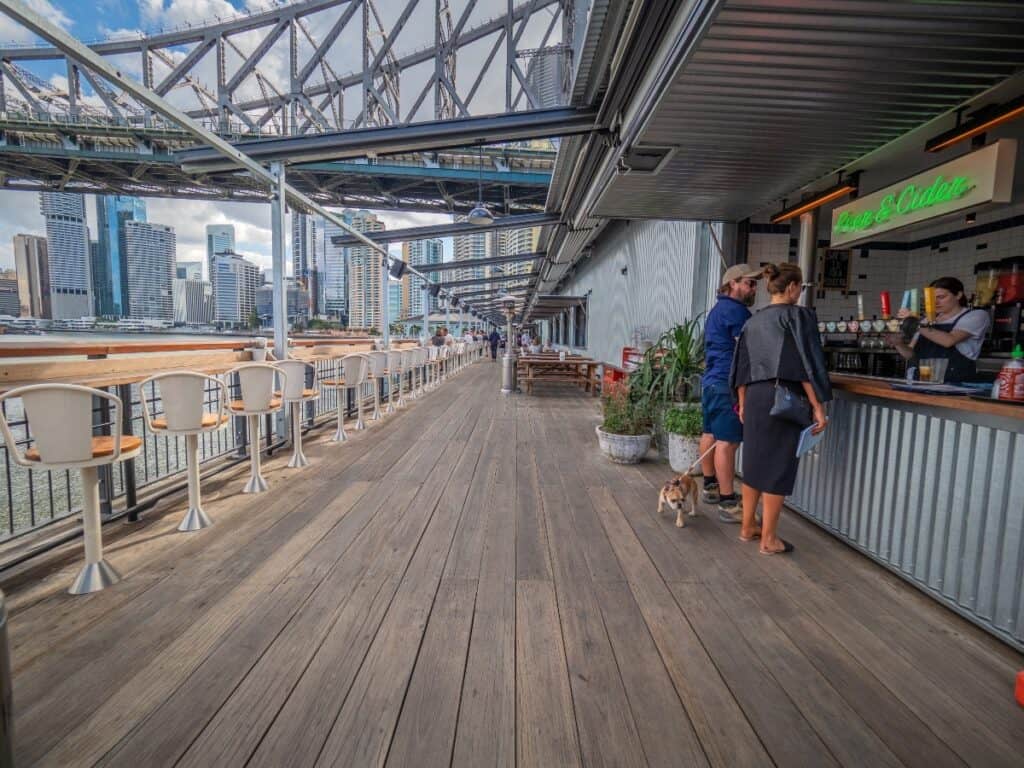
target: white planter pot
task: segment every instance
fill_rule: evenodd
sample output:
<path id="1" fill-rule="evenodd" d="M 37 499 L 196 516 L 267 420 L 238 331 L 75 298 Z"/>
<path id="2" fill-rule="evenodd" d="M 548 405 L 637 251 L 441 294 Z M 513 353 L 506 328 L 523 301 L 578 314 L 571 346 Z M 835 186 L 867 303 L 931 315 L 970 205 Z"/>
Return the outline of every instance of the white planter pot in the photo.
<path id="1" fill-rule="evenodd" d="M 689 470 L 699 457 L 699 438 L 693 438 L 671 433 L 668 435 L 669 455 L 669 462 L 674 472 L 681 474 Z"/>
<path id="2" fill-rule="evenodd" d="M 650 448 L 651 440 L 651 434 L 635 435 L 618 435 L 605 432 L 598 425 L 596 429 L 602 453 L 615 463 L 626 464 L 636 464 L 642 460 Z"/>
<path id="3" fill-rule="evenodd" d="M 251 348 L 250 350 L 252 361 L 262 362 L 266 360 L 267 350 L 266 348 Z"/>

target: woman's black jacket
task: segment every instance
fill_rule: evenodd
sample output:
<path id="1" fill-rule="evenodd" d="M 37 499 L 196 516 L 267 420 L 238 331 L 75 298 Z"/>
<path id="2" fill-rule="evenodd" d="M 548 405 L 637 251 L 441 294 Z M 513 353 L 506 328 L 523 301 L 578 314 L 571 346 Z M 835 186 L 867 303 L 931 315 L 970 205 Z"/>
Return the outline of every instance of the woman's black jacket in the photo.
<path id="1" fill-rule="evenodd" d="M 832 392 L 824 353 L 817 328 L 817 317 L 813 309 L 786 304 L 773 304 L 755 313 L 745 325 L 738 340 L 730 374 L 730 386 L 734 392 L 741 386 L 760 381 L 777 379 L 796 382 L 809 381 L 819 401 L 823 403 L 832 400 Z"/>

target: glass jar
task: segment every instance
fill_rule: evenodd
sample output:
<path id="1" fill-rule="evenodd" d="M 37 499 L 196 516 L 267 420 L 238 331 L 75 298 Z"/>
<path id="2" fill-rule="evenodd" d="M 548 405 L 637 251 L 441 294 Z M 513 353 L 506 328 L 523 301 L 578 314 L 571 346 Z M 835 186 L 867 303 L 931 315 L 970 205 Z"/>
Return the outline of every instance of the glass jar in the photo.
<path id="1" fill-rule="evenodd" d="M 988 306 L 995 301 L 998 288 L 1001 265 L 1000 261 L 987 261 L 978 263 L 974 266 L 976 306 Z"/>

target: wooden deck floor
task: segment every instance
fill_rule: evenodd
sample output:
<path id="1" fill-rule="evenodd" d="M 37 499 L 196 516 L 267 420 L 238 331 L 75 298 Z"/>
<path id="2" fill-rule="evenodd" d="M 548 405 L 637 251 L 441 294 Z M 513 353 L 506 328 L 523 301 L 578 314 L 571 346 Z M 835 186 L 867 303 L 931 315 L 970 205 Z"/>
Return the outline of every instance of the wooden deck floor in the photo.
<path id="1" fill-rule="evenodd" d="M 615 467 L 598 456 L 594 434 L 596 401 L 564 390 L 504 399 L 497 394 L 498 366 L 481 362 L 413 406 L 340 446 L 318 439 L 307 448 L 313 467 L 289 472 L 281 455 L 267 464 L 271 491 L 257 498 L 240 495 L 245 469 L 207 483 L 205 507 L 217 524 L 195 535 L 173 532 L 184 503 L 176 499 L 139 526 L 118 525 L 108 556 L 128 578 L 114 588 L 82 599 L 62 594 L 81 556 L 77 547 L 11 591 L 17 765 L 223 766 L 635 766 L 1020 766 L 1024 760 L 1024 711 L 1012 701 L 1013 678 L 1023 659 L 815 528 L 789 514 L 782 525 L 798 549 L 792 557 L 763 557 L 710 516 L 697 517 L 682 531 L 655 514 L 656 488 L 669 473 L 666 466 Z"/>

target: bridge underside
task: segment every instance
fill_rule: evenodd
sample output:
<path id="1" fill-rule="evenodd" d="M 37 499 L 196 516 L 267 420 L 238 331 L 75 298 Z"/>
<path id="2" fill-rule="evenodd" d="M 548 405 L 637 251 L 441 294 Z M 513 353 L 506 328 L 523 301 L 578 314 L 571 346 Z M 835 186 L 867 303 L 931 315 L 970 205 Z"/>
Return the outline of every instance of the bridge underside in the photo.
<path id="1" fill-rule="evenodd" d="M 453 152 L 390 156 L 375 162 L 324 162 L 290 166 L 288 181 L 322 205 L 422 211 L 467 213 L 477 203 L 480 185 L 484 202 L 494 211 L 505 214 L 537 212 L 543 210 L 554 152 L 508 149 L 484 155 L 484 169 L 478 169 L 475 153 Z M 31 191 L 47 190 L 97 194 L 112 194 L 268 203 L 271 191 L 243 171 L 186 173 L 170 152 L 183 145 L 176 135 L 147 135 L 144 143 L 133 130 L 119 136 L 90 137 L 54 131 L 39 133 L 0 124 L 0 188 Z"/>

